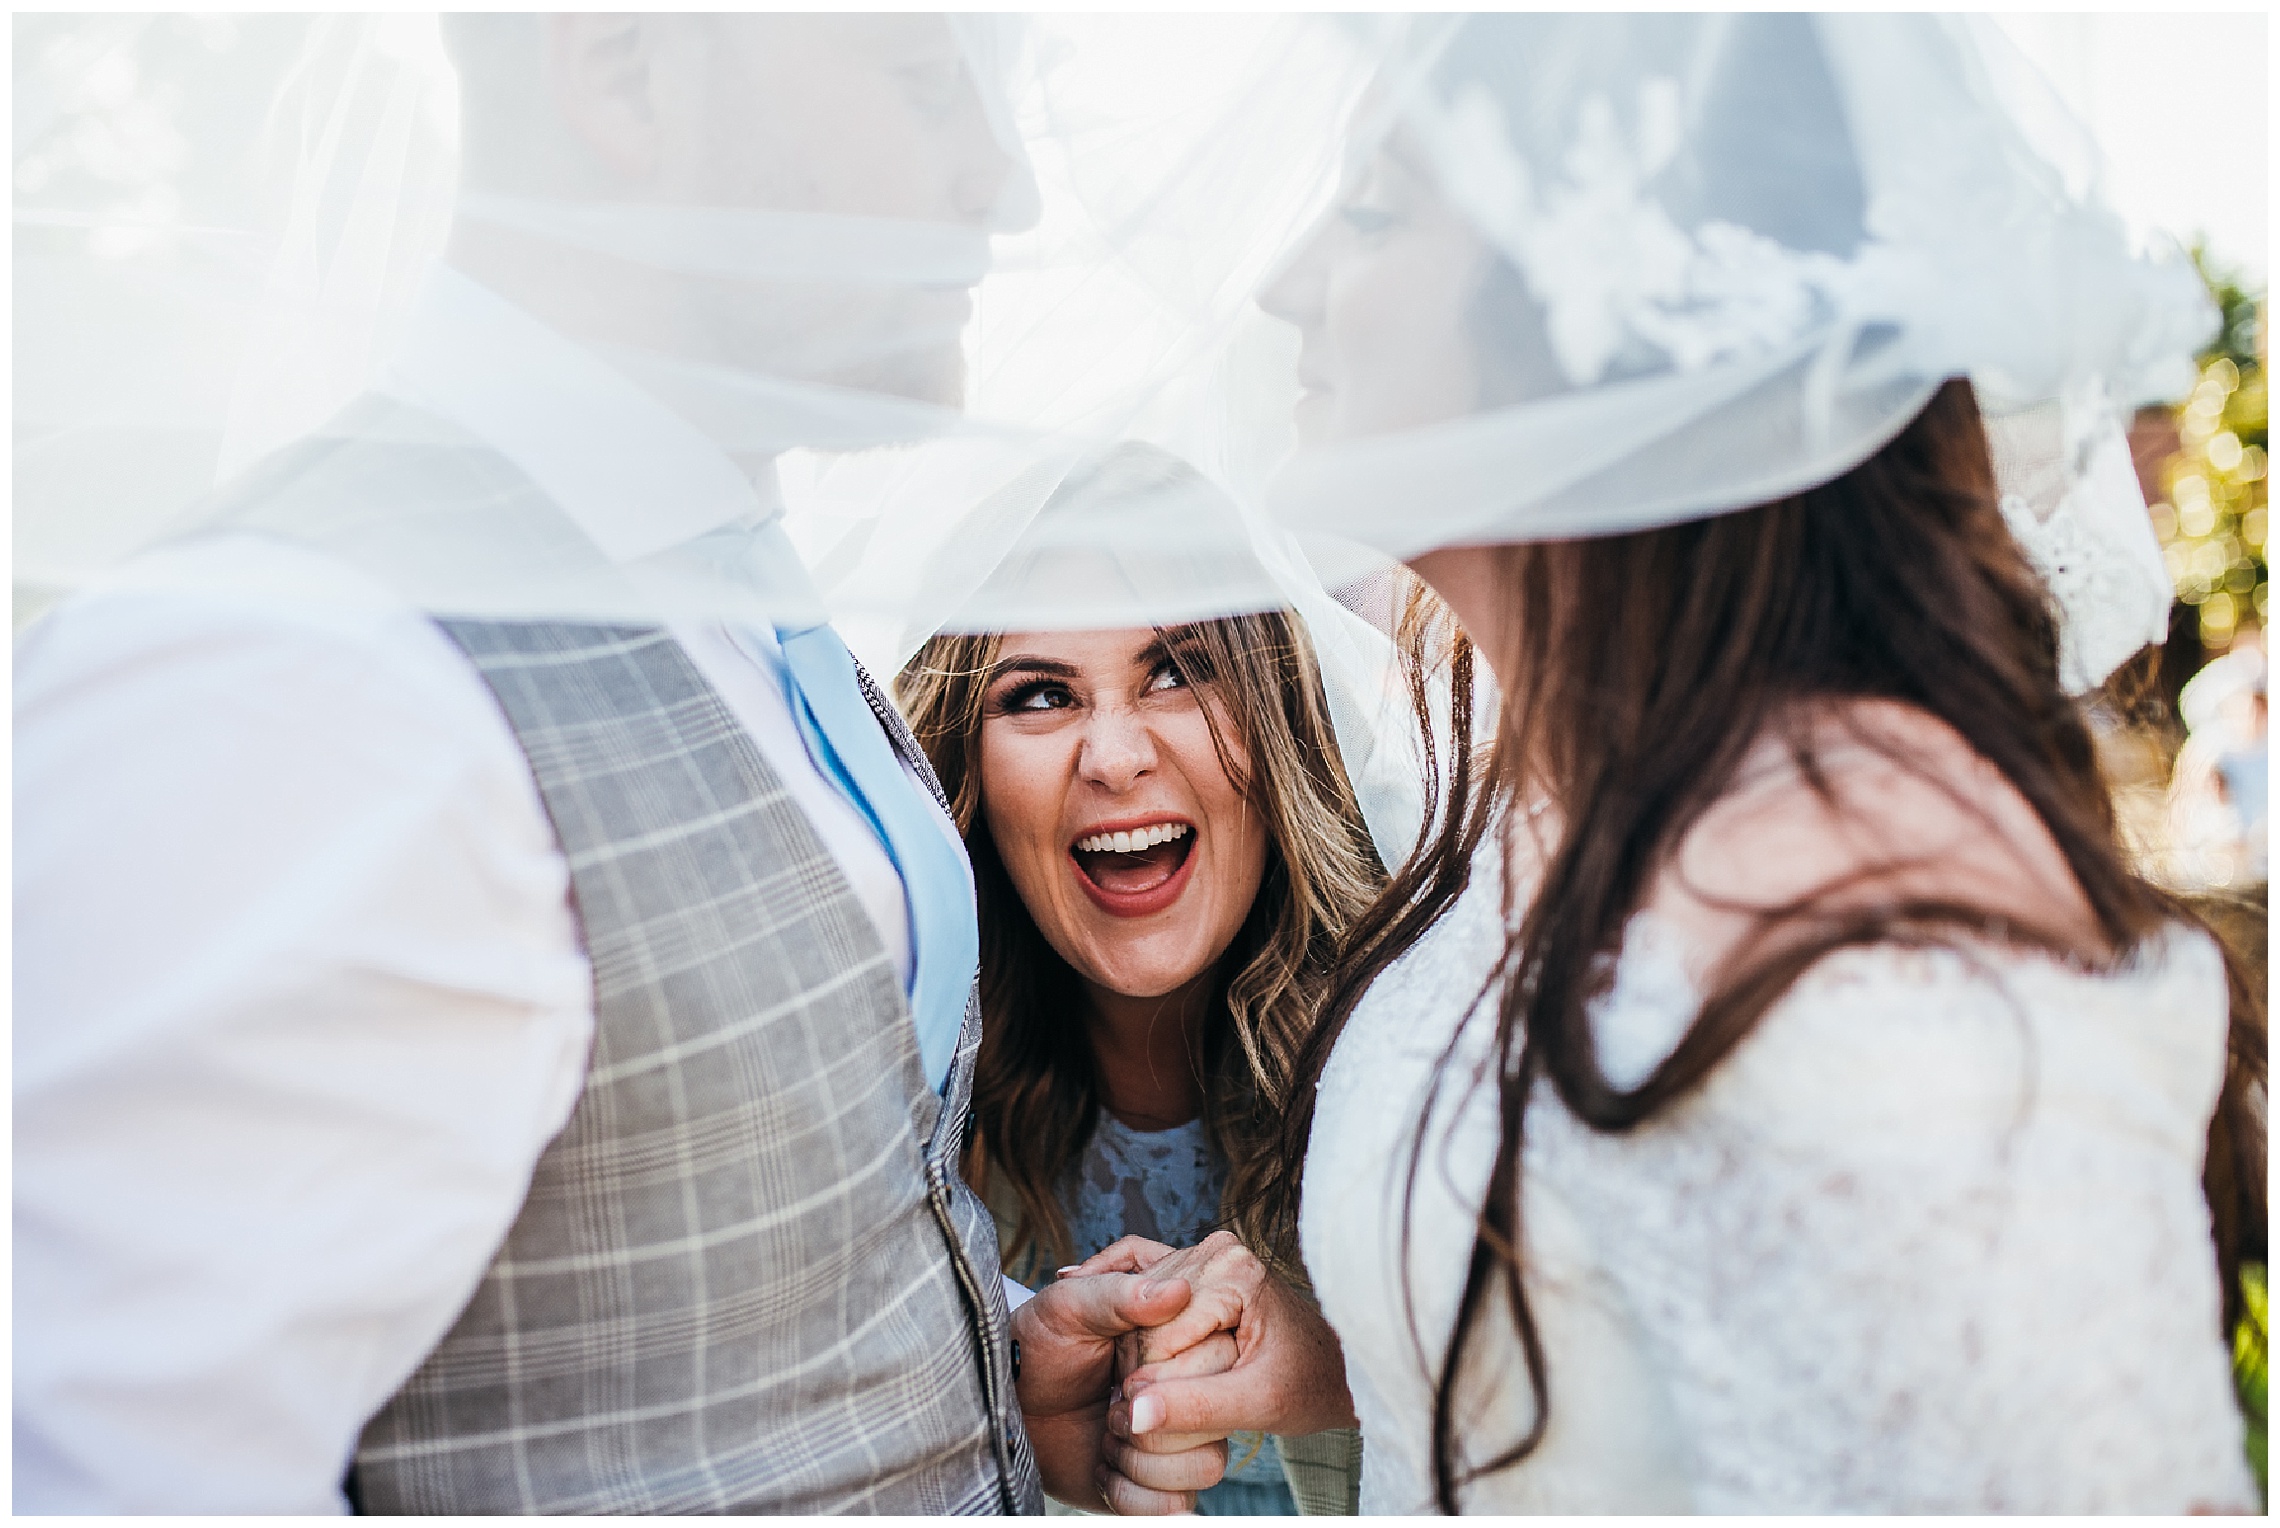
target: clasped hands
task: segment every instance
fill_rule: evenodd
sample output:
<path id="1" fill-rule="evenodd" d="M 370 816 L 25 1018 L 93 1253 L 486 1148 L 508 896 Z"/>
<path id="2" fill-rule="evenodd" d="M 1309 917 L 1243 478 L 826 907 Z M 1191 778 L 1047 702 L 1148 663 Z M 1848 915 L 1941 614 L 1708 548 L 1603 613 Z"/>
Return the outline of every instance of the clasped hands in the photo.
<path id="1" fill-rule="evenodd" d="M 1278 1280 L 1231 1233 L 1217 1232 L 1195 1247 L 1176 1250 L 1140 1237 L 1127 1237 L 1071 1269 L 1015 1314 L 1015 1336 L 1023 1345 L 1020 1401 L 1046 1489 L 1058 1499 L 1095 1511 L 1149 1515 L 1193 1511 L 1195 1493 L 1218 1482 L 1227 1467 L 1227 1435 L 1240 1431 L 1300 1435 L 1355 1424 L 1336 1337 L 1308 1299 Z"/>

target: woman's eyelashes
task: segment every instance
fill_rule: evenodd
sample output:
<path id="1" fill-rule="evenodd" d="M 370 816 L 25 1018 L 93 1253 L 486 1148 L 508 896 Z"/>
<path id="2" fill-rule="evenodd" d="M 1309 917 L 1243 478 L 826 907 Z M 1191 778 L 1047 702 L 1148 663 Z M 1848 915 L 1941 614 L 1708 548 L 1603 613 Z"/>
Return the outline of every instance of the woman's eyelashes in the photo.
<path id="1" fill-rule="evenodd" d="M 1066 684 L 1057 680 L 1031 680 L 1010 684 L 999 692 L 994 701 L 994 709 L 1005 714 L 1038 713 L 1074 708 L 1079 702 Z"/>

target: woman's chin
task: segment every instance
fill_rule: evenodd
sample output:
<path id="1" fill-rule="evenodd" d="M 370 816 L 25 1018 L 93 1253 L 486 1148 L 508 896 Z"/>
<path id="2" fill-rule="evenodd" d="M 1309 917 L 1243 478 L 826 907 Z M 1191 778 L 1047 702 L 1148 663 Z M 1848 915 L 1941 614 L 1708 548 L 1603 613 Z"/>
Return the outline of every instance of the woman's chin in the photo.
<path id="1" fill-rule="evenodd" d="M 1116 953 L 1098 951 L 1089 963 L 1088 979 L 1099 988 L 1126 1000 L 1143 1001 L 1168 997 L 1180 991 L 1209 969 L 1213 961 L 1206 954 L 1166 956 L 1158 953 L 1126 952 L 1121 959 Z"/>
<path id="2" fill-rule="evenodd" d="M 1180 972 L 1171 976 L 1149 972 L 1145 974 L 1116 974 L 1112 972 L 1105 978 L 1099 978 L 1099 987 L 1106 992 L 1114 992 L 1118 996 L 1138 1004 L 1171 996 L 1203 973 L 1201 968 L 1193 972 Z"/>

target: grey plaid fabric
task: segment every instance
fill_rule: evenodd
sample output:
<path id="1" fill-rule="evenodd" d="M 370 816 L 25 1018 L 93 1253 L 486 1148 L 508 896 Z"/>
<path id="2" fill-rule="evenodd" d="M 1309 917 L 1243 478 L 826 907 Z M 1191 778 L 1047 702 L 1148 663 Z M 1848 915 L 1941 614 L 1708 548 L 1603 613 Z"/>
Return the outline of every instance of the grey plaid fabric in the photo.
<path id="1" fill-rule="evenodd" d="M 943 1097 L 922 1076 L 913 1022 L 887 952 L 841 872 L 763 757 L 677 643 L 658 628 L 455 620 L 443 624 L 491 687 L 521 743 L 571 868 L 573 896 L 594 971 L 597 1027 L 585 1087 L 565 1129 L 541 1156 L 523 1209 L 461 1318 L 363 1434 L 352 1476 L 359 1506 L 373 1512 L 1037 1512 L 1042 1496 L 1014 1398 L 993 1220 L 956 1171 L 981 1028 L 973 1003 Z M 353 556 L 360 523 L 387 513 L 382 500 L 415 493 L 424 513 L 452 501 L 535 523 L 547 510 L 533 485 L 473 442 L 393 448 L 367 441 L 290 452 L 250 482 L 238 520 Z M 906 729 L 865 676 L 872 703 L 898 752 L 932 779 Z"/>

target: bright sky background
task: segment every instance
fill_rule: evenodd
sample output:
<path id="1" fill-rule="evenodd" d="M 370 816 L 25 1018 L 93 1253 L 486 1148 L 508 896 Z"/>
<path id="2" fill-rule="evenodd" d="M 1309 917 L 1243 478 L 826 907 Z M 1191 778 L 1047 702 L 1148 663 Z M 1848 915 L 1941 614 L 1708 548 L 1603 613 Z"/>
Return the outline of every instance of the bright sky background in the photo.
<path id="1" fill-rule="evenodd" d="M 2219 262 L 2244 267 L 2258 284 L 2268 271 L 2269 161 L 2269 22 L 2264 13 L 2009 13 L 1994 18 L 2044 72 L 2099 142 L 2107 160 L 2108 192 L 2117 209 L 2139 226 L 2164 229 L 2185 243 L 2195 231 L 2206 231 Z"/>

